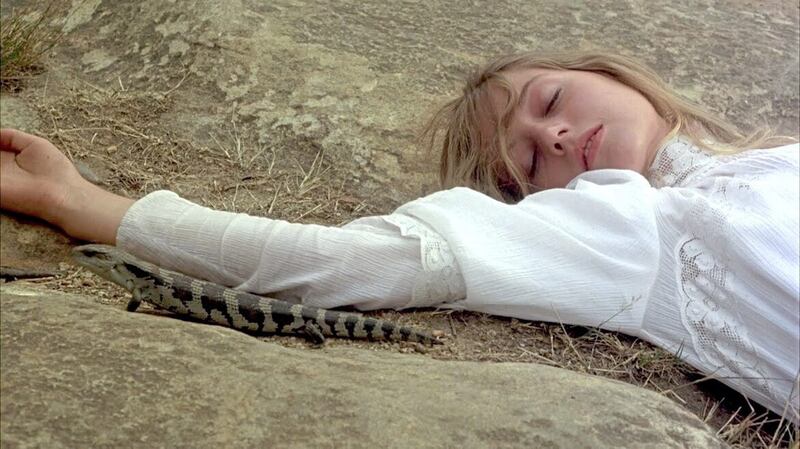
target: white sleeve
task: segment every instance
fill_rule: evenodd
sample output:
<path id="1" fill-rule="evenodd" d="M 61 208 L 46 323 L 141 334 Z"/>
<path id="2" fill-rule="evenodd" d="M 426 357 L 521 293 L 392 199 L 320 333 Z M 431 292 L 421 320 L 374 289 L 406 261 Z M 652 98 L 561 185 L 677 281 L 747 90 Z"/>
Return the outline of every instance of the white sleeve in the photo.
<path id="1" fill-rule="evenodd" d="M 288 222 L 214 210 L 194 204 L 169 191 L 157 191 L 136 202 L 124 217 L 117 235 L 117 245 L 129 252 L 163 267 L 239 289 L 325 308 L 352 305 L 360 309 L 397 308 L 424 306 L 464 298 L 464 287 L 456 266 L 452 263 L 442 265 L 429 260 L 431 255 L 449 254 L 446 243 L 424 225 L 408 217 L 369 217 L 355 221 L 341 228 Z"/>
<path id="2" fill-rule="evenodd" d="M 455 307 L 509 317 L 592 326 L 638 335 L 652 287 L 658 274 L 660 253 L 656 211 L 656 192 L 640 174 L 623 170 L 599 170 L 582 174 L 563 189 L 553 189 L 531 195 L 516 205 L 507 205 L 469 189 L 461 188 L 440 192 L 402 206 L 397 212 L 417 218 L 447 238 L 466 284 L 467 299 L 444 307 Z"/>
<path id="3" fill-rule="evenodd" d="M 404 205 L 391 215 L 359 219 L 342 228 L 300 224 L 211 210 L 191 203 L 170 192 L 155 192 L 136 202 L 126 215 L 118 233 L 118 245 L 132 253 L 165 267 L 240 289 L 323 307 L 354 305 L 362 309 L 400 308 L 443 304 L 458 308 L 526 319 L 596 326 L 636 335 L 640 329 L 643 310 L 658 267 L 658 242 L 649 183 L 637 173 L 606 169 L 592 174 L 597 183 L 577 178 L 568 189 L 554 189 L 533 195 L 516 205 L 506 205 L 473 190 L 458 188 L 440 192 Z"/>

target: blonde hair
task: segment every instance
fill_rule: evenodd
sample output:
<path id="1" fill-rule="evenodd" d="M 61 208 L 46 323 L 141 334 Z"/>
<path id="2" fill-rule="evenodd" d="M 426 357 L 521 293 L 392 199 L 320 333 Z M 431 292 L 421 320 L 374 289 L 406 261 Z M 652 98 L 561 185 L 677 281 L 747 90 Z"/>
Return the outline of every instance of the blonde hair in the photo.
<path id="1" fill-rule="evenodd" d="M 591 71 L 605 75 L 638 91 L 653 105 L 658 114 L 666 120 L 671 129 L 665 140 L 679 133 L 691 139 L 698 145 L 716 152 L 735 152 L 746 148 L 765 147 L 784 142 L 786 138 L 774 137 L 768 128 L 760 129 L 748 134 L 742 133 L 734 126 L 674 93 L 655 72 L 631 58 L 607 53 L 560 52 L 556 53 L 524 53 L 499 58 L 468 75 L 460 96 L 447 103 L 436 112 L 423 130 L 422 137 L 430 149 L 440 148 L 440 183 L 442 188 L 461 186 L 470 187 L 502 201 L 515 202 L 533 191 L 525 179 L 525 175 L 511 162 L 506 134 L 519 95 L 504 75 L 509 70 L 532 68 Z M 495 110 L 497 88 L 506 93 L 508 98 L 504 106 Z"/>

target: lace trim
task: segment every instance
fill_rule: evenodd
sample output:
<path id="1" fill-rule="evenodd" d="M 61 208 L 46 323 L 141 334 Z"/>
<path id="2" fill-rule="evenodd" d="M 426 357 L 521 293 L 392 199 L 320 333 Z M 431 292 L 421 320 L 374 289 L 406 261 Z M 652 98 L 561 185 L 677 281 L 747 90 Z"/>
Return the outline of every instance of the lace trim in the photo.
<path id="1" fill-rule="evenodd" d="M 684 303 L 681 309 L 682 321 L 692 339 L 696 353 L 707 366 L 714 368 L 713 375 L 723 378 L 737 378 L 768 397 L 778 398 L 766 374 L 759 366 L 760 356 L 750 341 L 747 330 L 743 327 L 737 299 L 728 294 L 729 286 L 736 275 L 726 266 L 730 256 L 726 250 L 732 243 L 728 241 L 729 225 L 726 212 L 735 205 L 739 207 L 738 200 L 734 202 L 728 195 L 748 195 L 750 191 L 749 185 L 741 180 L 732 180 L 723 184 L 718 184 L 711 195 L 720 195 L 722 207 L 710 207 L 706 201 L 698 200 L 688 214 L 688 228 L 695 231 L 694 235 L 682 237 L 676 245 L 676 258 L 680 267 L 679 276 L 680 294 Z"/>
<path id="2" fill-rule="evenodd" d="M 422 271 L 417 278 L 413 289 L 412 300 L 402 308 L 427 307 L 447 302 L 452 302 L 466 298 L 466 289 L 462 274 L 448 243 L 433 229 L 421 222 L 410 217 L 402 215 L 391 215 L 383 218 L 399 228 L 402 236 L 411 236 L 420 239 Z"/>
<path id="3" fill-rule="evenodd" d="M 693 232 L 679 239 L 675 247 L 679 293 L 681 301 L 681 321 L 691 338 L 696 354 L 713 376 L 724 379 L 736 379 L 754 391 L 781 404 L 779 393 L 767 374 L 768 368 L 759 365 L 762 358 L 752 343 L 740 312 L 739 300 L 748 300 L 728 293 L 736 279 L 736 273 L 729 268 L 735 242 L 730 241 L 731 230 L 728 218 L 733 210 L 737 213 L 752 213 L 752 206 L 760 201 L 749 182 L 754 176 L 718 177 L 708 187 L 708 200 L 698 198 L 686 216 L 687 228 Z M 676 187 L 690 185 L 721 164 L 735 160 L 742 155 L 715 156 L 699 148 L 683 136 L 678 136 L 665 144 L 658 152 L 646 176 L 654 187 Z"/>
<path id="4" fill-rule="evenodd" d="M 679 136 L 668 141 L 658 152 L 646 176 L 652 185 L 657 188 L 678 186 L 685 185 L 700 175 L 718 164 L 716 158 L 709 153 L 702 150 L 685 137 Z"/>

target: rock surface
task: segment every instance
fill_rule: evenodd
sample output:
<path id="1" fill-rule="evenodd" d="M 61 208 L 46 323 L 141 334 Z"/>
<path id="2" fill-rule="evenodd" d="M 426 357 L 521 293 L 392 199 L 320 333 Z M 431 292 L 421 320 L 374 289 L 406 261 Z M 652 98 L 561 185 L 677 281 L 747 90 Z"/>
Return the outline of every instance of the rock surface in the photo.
<path id="1" fill-rule="evenodd" d="M 221 165 L 157 142 L 182 141 L 213 147 L 208 136 L 228 137 L 233 125 L 283 159 L 311 161 L 319 151 L 344 172 L 329 183 L 354 186 L 356 199 L 369 198 L 382 214 L 434 187 L 434 165 L 413 139 L 429 110 L 450 98 L 465 70 L 498 54 L 541 48 L 607 49 L 641 58 L 686 97 L 698 101 L 740 125 L 770 124 L 784 134 L 797 135 L 799 97 L 798 5 L 774 0 L 677 0 L 669 2 L 638 0 L 549 1 L 415 1 L 191 0 L 171 1 L 55 0 L 64 34 L 34 88 L 0 98 L 1 124 L 69 141 L 103 178 L 116 179 L 117 192 L 131 195 L 168 187 L 198 202 L 215 189 Z M 434 362 L 424 358 L 349 350 L 290 350 L 222 329 L 123 313 L 76 297 L 56 294 L 26 296 L 2 287 L 2 447 L 292 447 L 488 447 L 718 447 L 705 427 L 688 413 L 660 396 L 626 385 L 533 365 Z M 21 268 L 57 270 L 72 242 L 44 228 L 3 215 L 0 230 L 1 263 Z M 154 158 L 169 155 L 178 159 L 167 175 L 149 180 L 118 175 L 126 150 Z M 126 113 L 143 115 L 160 125 L 138 141 L 119 136 L 138 136 L 140 120 L 123 121 Z M 3 16 L 18 7 L 41 7 L 39 0 L 4 0 L 0 5 Z M 169 93 L 170 103 L 152 105 L 131 93 Z M 230 190 L 218 206 L 236 204 L 235 190 Z M 269 201 L 273 193 L 254 191 L 254 196 Z M 103 100 L 87 101 L 102 91 Z"/>
<path id="2" fill-rule="evenodd" d="M 455 4 L 447 1 L 366 2 L 359 0 L 312 1 L 296 0 L 232 0 L 224 2 L 201 0 L 124 2 L 93 0 L 76 2 L 64 10 L 61 26 L 68 33 L 55 50 L 49 93 L 57 97 L 60 81 L 77 79 L 104 89 L 172 91 L 177 107 L 162 118 L 176 133 L 197 143 L 209 140 L 209 130 L 224 136 L 232 121 L 251 126 L 261 143 L 298 150 L 307 141 L 311 158 L 318 149 L 350 170 L 355 181 L 397 204 L 419 195 L 433 186 L 433 163 L 418 147 L 413 138 L 430 111 L 457 91 L 458 82 L 469 69 L 501 54 L 538 49 L 604 49 L 637 57 L 660 73 L 677 91 L 743 126 L 768 124 L 789 135 L 797 134 L 798 106 L 798 8 L 785 2 L 692 0 L 654 2 L 643 0 L 540 1 L 533 6 L 528 0 L 476 1 Z M 5 0 L 2 12 L 39 3 L 28 0 Z"/>
<path id="3" fill-rule="evenodd" d="M 68 262 L 70 246 L 73 242 L 67 237 L 48 226 L 41 221 L 29 219 L 23 216 L 3 214 L 0 218 L 0 272 L 6 267 L 11 267 L 22 272 L 29 272 L 56 273 L 61 271 L 61 264 Z"/>
<path id="4" fill-rule="evenodd" d="M 224 328 L 122 310 L 96 304 L 88 298 L 9 284 L 2 286 L 0 389 L 2 395 L 0 437 L 3 448 L 143 447 L 200 448 L 304 447 L 485 448 L 723 448 L 701 421 L 665 397 L 626 384 L 534 364 L 455 362 L 436 361 L 420 356 L 347 349 L 289 349 Z"/>

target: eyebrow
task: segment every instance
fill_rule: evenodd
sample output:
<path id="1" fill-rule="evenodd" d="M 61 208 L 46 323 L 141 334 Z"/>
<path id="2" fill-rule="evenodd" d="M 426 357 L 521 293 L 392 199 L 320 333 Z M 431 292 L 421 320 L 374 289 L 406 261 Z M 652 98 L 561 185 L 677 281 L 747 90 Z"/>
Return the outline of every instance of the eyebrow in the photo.
<path id="1" fill-rule="evenodd" d="M 543 74 L 539 74 L 533 76 L 524 84 L 522 88 L 518 99 L 515 108 L 520 108 L 524 102 L 527 97 L 526 93 L 528 89 L 535 81 L 543 76 Z"/>

